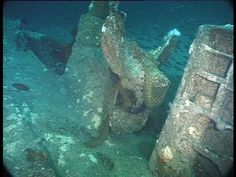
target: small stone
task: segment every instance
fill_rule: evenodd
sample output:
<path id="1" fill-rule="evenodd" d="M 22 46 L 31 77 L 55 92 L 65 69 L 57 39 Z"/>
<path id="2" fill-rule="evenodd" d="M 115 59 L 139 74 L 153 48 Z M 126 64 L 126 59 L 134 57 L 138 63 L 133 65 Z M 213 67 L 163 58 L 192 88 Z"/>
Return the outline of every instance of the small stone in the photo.
<path id="1" fill-rule="evenodd" d="M 90 131 L 92 127 L 91 126 L 91 125 L 88 125 L 87 127 Z"/>
<path id="2" fill-rule="evenodd" d="M 94 94 L 93 90 L 92 92 L 91 90 L 88 94 L 88 97 L 92 97 Z"/>
<path id="3" fill-rule="evenodd" d="M 103 108 L 102 107 L 98 107 L 97 110 L 100 114 L 103 110 Z"/>
<path id="4" fill-rule="evenodd" d="M 78 156 L 80 157 L 84 157 L 87 156 L 83 153 L 82 153 Z"/>
<path id="5" fill-rule="evenodd" d="M 101 118 L 101 117 L 95 114 L 92 119 L 93 124 L 96 129 L 97 129 L 100 124 Z"/>
<path id="6" fill-rule="evenodd" d="M 97 163 L 98 162 L 96 158 L 95 159 L 94 155 L 90 154 L 88 156 L 91 161 L 95 163 Z"/>
<path id="7" fill-rule="evenodd" d="M 87 117 L 88 116 L 88 112 L 90 111 L 86 111 L 83 113 L 83 117 Z"/>
<path id="8" fill-rule="evenodd" d="M 28 107 L 24 107 L 23 110 L 24 113 L 26 113 L 30 112 L 30 109 Z"/>

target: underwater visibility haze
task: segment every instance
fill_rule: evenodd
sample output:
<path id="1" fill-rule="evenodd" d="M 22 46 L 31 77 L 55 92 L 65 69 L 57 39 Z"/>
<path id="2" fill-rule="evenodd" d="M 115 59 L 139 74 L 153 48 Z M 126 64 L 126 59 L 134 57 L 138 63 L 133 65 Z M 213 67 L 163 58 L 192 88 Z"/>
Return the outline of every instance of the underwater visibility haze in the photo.
<path id="1" fill-rule="evenodd" d="M 3 159 L 5 167 L 13 177 L 132 177 L 179 177 L 202 177 L 206 176 L 223 177 L 232 175 L 233 167 L 233 52 L 233 11 L 232 2 L 223 1 L 5 1 L 3 8 Z"/>

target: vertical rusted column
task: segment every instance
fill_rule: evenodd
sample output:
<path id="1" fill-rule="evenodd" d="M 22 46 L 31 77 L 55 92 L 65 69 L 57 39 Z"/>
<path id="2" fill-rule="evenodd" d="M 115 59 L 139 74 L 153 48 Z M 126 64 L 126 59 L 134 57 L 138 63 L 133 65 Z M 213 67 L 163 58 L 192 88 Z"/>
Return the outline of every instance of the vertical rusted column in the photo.
<path id="1" fill-rule="evenodd" d="M 198 177 L 213 176 L 217 177 L 226 176 L 233 164 L 233 85 L 233 34 L 232 25 L 219 26 L 209 25 L 201 25 L 196 38 L 192 44 L 189 51 L 190 57 L 182 80 L 180 86 L 169 115 L 154 149 L 149 162 L 149 166 L 154 176 L 167 177 L 187 177 L 191 176 Z"/>

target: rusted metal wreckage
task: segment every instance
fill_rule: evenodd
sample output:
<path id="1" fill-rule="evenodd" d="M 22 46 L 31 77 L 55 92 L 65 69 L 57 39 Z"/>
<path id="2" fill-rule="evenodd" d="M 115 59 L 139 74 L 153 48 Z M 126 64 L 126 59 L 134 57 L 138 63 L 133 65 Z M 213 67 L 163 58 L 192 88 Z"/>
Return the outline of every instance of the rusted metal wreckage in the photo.
<path id="1" fill-rule="evenodd" d="M 168 177 L 207 176 L 224 177 L 232 169 L 233 161 L 233 34 L 232 25 L 219 26 L 211 25 L 201 25 L 189 51 L 189 60 L 187 65 L 176 96 L 164 126 L 158 139 L 149 161 L 149 167 L 154 176 Z M 97 137 L 92 140 L 97 143 L 89 142 L 91 147 L 100 145 L 107 137 L 109 126 L 111 131 L 117 134 L 131 133 L 140 130 L 145 124 L 151 111 L 162 102 L 170 83 L 167 77 L 157 67 L 166 61 L 175 46 L 179 34 L 168 33 L 165 37 L 165 44 L 154 50 L 147 52 L 142 49 L 136 42 L 127 40 L 125 33 L 124 21 L 127 14 L 118 10 L 119 1 L 92 1 L 89 7 L 89 13 L 81 15 L 79 30 L 73 45 L 67 51 L 71 52 L 67 65 L 70 71 L 62 76 L 71 88 L 66 88 L 72 100 L 77 93 L 73 91 L 80 87 L 76 77 L 82 72 L 83 68 L 79 69 L 82 62 L 94 62 L 98 55 L 101 62 L 94 66 L 103 77 L 98 78 L 97 74 L 89 76 L 85 88 L 97 91 L 97 97 L 91 101 L 90 107 L 95 109 L 99 106 L 103 107 L 99 120 L 100 126 L 96 124 L 88 130 L 95 135 L 98 129 Z M 80 123 L 85 126 L 94 122 L 94 114 L 89 117 Z M 77 56 L 88 56 L 86 60 Z M 60 46 L 60 51 L 64 51 L 64 47 Z M 90 48 L 82 51 L 86 46 Z M 25 37 L 24 40 L 30 39 Z"/>

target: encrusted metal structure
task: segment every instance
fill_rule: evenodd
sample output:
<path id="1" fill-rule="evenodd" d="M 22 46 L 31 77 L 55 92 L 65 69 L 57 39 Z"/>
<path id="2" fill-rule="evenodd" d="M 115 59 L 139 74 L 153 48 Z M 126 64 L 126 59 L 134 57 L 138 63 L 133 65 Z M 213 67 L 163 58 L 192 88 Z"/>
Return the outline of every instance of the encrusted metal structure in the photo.
<path id="1" fill-rule="evenodd" d="M 233 29 L 232 25 L 219 26 L 209 25 L 203 25 L 199 27 L 198 33 L 189 50 L 190 57 L 176 97 L 173 104 L 170 112 L 152 154 L 148 165 L 155 176 L 166 177 L 187 177 L 191 176 L 196 177 L 204 177 L 211 176 L 218 177 L 227 176 L 233 165 Z"/>
<path id="2" fill-rule="evenodd" d="M 164 63 L 169 57 L 176 45 L 177 39 L 180 34 L 180 32 L 175 29 L 169 32 L 164 39 L 164 45 L 159 47 L 155 50 L 147 52 L 140 47 L 136 42 L 128 40 L 125 35 L 125 31 L 124 22 L 127 15 L 123 12 L 118 11 L 118 2 L 112 2 L 110 5 L 110 12 L 105 21 L 102 28 L 101 45 L 104 56 L 112 71 L 118 78 L 118 82 L 116 82 L 116 103 L 112 111 L 109 124 L 112 131 L 118 134 L 132 133 L 141 129 L 147 121 L 150 111 L 161 104 L 165 96 L 167 89 L 169 88 L 170 82 L 166 76 L 158 69 L 158 65 Z"/>

